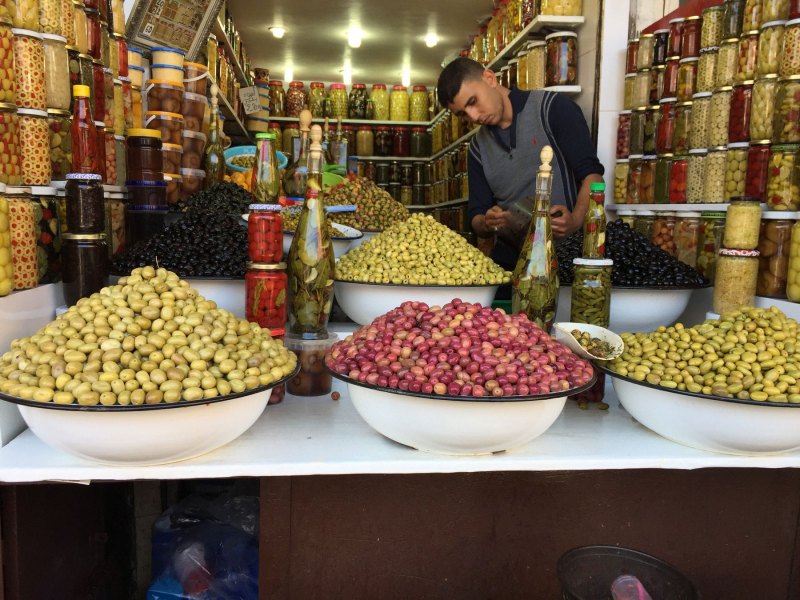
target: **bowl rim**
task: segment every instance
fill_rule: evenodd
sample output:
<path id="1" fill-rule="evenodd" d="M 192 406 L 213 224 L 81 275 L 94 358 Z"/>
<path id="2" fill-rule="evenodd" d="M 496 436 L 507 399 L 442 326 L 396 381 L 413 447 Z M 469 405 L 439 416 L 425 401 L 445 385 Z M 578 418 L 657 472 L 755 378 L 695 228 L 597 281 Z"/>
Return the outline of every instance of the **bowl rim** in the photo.
<path id="1" fill-rule="evenodd" d="M 406 391 L 398 389 L 386 388 L 364 382 L 355 381 L 351 378 L 338 373 L 329 367 L 326 362 L 325 367 L 333 377 L 346 383 L 376 391 L 423 399 L 481 403 L 489 402 L 493 403 L 524 402 L 546 400 L 574 395 L 587 390 L 596 382 L 597 374 L 593 373 L 592 377 L 588 383 L 578 387 L 567 390 L 538 395 L 501 397 L 487 396 L 483 397 L 428 394 Z"/>
<path id="2" fill-rule="evenodd" d="M 351 230 L 358 232 L 358 235 L 349 237 L 341 236 L 331 236 L 331 240 L 340 241 L 350 241 L 357 240 L 362 238 L 364 234 L 359 230 L 355 228 L 345 225 L 331 221 L 330 224 L 335 227 L 336 226 L 346 227 Z M 283 230 L 283 235 L 287 235 L 293 237 L 296 232 L 292 231 Z"/>
<path id="3" fill-rule="evenodd" d="M 398 288 L 401 287 L 428 288 L 437 288 L 441 289 L 458 288 L 479 288 L 498 287 L 505 284 L 457 284 L 449 285 L 427 284 L 400 284 L 384 283 L 370 282 L 350 281 L 339 279 L 334 276 L 334 282 L 352 284 L 377 286 Z"/>
<path id="4" fill-rule="evenodd" d="M 800 408 L 800 403 L 760 401 L 752 400 L 746 400 L 735 398 L 729 398 L 713 395 L 709 395 L 685 390 L 673 389 L 643 381 L 639 381 L 629 377 L 620 374 L 603 365 L 593 363 L 596 369 L 600 370 L 610 377 L 649 388 L 692 397 L 704 400 L 717 401 L 738 404 L 742 404 L 766 407 Z"/>
<path id="5" fill-rule="evenodd" d="M 262 386 L 241 392 L 212 398 L 193 401 L 180 401 L 173 403 L 166 403 L 134 405 L 115 405 L 107 406 L 103 405 L 85 406 L 75 404 L 56 404 L 52 402 L 40 402 L 14 397 L 0 391 L 0 399 L 18 405 L 34 408 L 61 410 L 71 412 L 103 412 L 107 413 L 145 411 L 174 409 L 186 407 L 211 404 L 235 399 L 269 390 L 285 383 L 296 375 L 300 369 L 299 361 L 294 370 L 288 375 L 268 385 Z"/>
<path id="6" fill-rule="evenodd" d="M 689 290 L 704 289 L 713 287 L 713 283 L 709 282 L 708 283 L 691 286 L 624 286 L 612 285 L 612 290 L 652 291 L 684 291 Z M 561 284 L 561 287 L 568 288 L 572 288 L 572 283 L 568 284 Z"/>

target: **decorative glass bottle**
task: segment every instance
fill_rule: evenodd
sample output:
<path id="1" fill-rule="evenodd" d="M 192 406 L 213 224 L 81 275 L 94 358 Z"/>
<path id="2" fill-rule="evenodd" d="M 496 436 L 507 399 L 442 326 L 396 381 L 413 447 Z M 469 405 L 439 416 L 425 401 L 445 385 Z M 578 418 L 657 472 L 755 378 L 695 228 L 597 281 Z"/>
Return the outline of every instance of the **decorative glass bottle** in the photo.
<path id="1" fill-rule="evenodd" d="M 590 183 L 589 205 L 584 219 L 583 234 L 583 258 L 603 258 L 605 254 L 606 224 L 606 218 L 604 206 L 604 198 L 605 184 L 601 182 Z"/>
<path id="2" fill-rule="evenodd" d="M 276 135 L 272 133 L 257 133 L 256 138 L 257 149 L 256 154 L 256 168 L 253 172 L 252 193 L 260 203 L 272 204 L 277 202 L 280 191 L 280 177 L 277 164 L 276 145 Z"/>
<path id="3" fill-rule="evenodd" d="M 72 159 L 72 172 L 79 173 L 90 173 L 99 174 L 99 166 L 97 162 L 97 134 L 91 111 L 90 88 L 86 85 L 73 85 L 73 117 L 71 127 L 72 146 L 73 150 Z"/>
<path id="4" fill-rule="evenodd" d="M 312 118 L 311 110 L 305 109 L 300 113 L 299 120 L 300 136 L 299 140 L 300 146 L 297 158 L 284 170 L 283 179 L 283 186 L 285 195 L 289 197 L 303 199 L 305 196 L 308 174 L 308 161 L 309 135 Z"/>
<path id="5" fill-rule="evenodd" d="M 219 120 L 218 100 L 217 96 L 218 92 L 218 88 L 216 84 L 212 84 L 211 89 L 211 113 L 208 143 L 205 149 L 204 158 L 204 168 L 206 175 L 204 181 L 204 187 L 208 188 L 217 183 L 224 181 L 225 171 L 225 164 L 224 151 L 220 140 L 218 124 Z"/>

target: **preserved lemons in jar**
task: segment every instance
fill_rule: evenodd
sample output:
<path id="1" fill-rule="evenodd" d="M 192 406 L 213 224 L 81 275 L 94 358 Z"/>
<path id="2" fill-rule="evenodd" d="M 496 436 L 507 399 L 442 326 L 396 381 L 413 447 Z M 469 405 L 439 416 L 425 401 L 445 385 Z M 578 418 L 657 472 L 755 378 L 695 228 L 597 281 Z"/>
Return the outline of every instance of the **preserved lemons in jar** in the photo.
<path id="1" fill-rule="evenodd" d="M 758 244 L 761 216 L 761 210 L 758 198 L 743 196 L 731 198 L 729 208 L 727 212 L 726 222 L 723 239 L 723 245 L 728 248 L 748 250 L 753 250 L 757 248 Z"/>
<path id="2" fill-rule="evenodd" d="M 716 271 L 713 295 L 713 308 L 714 312 L 721 315 L 753 304 L 757 285 L 759 252 L 755 250 L 743 250 L 722 248 L 719 252 L 715 267 Z"/>
<path id="3" fill-rule="evenodd" d="M 394 85 L 390 97 L 390 120 L 395 121 L 409 121 L 410 114 L 409 113 L 409 97 L 406 86 L 400 85 Z"/>

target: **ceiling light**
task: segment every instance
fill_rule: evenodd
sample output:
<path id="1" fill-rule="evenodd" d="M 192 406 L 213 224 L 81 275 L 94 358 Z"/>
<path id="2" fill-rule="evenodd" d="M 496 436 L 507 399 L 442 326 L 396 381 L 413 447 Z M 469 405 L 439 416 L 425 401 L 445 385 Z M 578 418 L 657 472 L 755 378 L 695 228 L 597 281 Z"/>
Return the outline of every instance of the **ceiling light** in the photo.
<path id="1" fill-rule="evenodd" d="M 285 28 L 279 26 L 275 26 L 273 27 L 269 27 L 268 29 L 275 38 L 279 39 L 283 38 L 286 32 Z"/>
<path id="2" fill-rule="evenodd" d="M 294 80 L 294 75 L 292 66 L 288 65 L 285 67 L 284 76 L 284 81 L 290 82 Z"/>
<path id="3" fill-rule="evenodd" d="M 406 87 L 410 86 L 411 78 L 410 68 L 403 68 L 401 75 L 401 81 L 402 85 Z"/>
<path id="4" fill-rule="evenodd" d="M 363 32 L 357 27 L 351 27 L 348 32 L 348 42 L 349 46 L 353 48 L 357 48 L 361 46 L 363 36 Z"/>
<path id="5" fill-rule="evenodd" d="M 439 36 L 434 33 L 428 33 L 424 39 L 426 46 L 430 48 L 435 47 L 439 41 Z"/>

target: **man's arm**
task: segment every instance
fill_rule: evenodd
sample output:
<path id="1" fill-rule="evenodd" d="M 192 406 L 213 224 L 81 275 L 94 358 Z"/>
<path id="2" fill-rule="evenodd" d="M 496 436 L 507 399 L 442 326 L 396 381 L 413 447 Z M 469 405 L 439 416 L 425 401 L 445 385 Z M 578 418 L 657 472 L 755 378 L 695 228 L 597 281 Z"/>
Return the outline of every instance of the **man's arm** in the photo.
<path id="1" fill-rule="evenodd" d="M 575 206 L 571 212 L 567 210 L 562 206 L 551 206 L 551 224 L 553 232 L 556 237 L 563 237 L 577 230 L 582 226 L 588 207 L 591 183 L 599 182 L 603 182 L 602 176 L 593 173 L 588 175 L 584 178 L 578 193 Z M 562 214 L 557 216 L 560 210 Z"/>
<path id="2" fill-rule="evenodd" d="M 470 142 L 468 154 L 468 172 L 469 188 L 468 213 L 473 230 L 478 237 L 491 237 L 495 233 L 486 223 L 486 214 L 494 205 L 492 192 L 484 173 L 480 158 L 480 153 L 476 138 L 474 136 Z"/>

